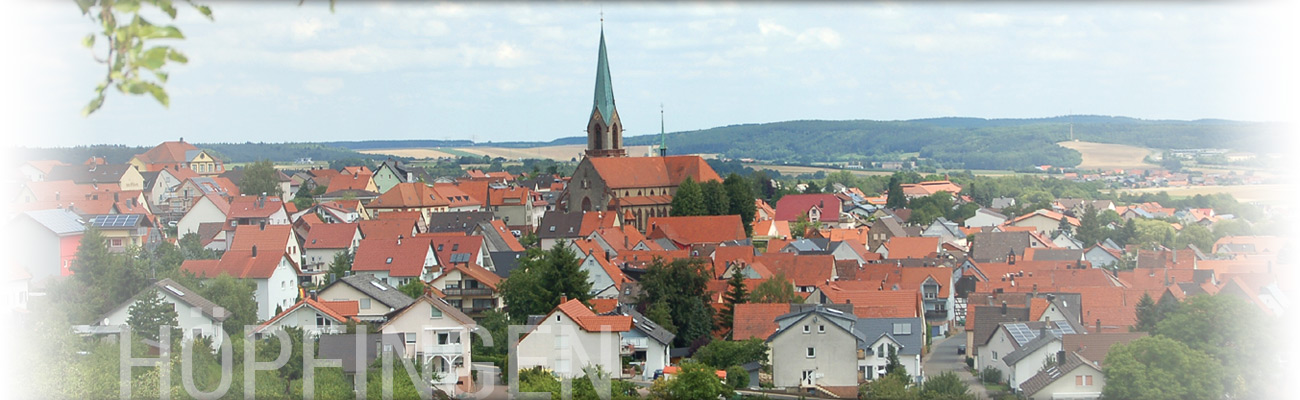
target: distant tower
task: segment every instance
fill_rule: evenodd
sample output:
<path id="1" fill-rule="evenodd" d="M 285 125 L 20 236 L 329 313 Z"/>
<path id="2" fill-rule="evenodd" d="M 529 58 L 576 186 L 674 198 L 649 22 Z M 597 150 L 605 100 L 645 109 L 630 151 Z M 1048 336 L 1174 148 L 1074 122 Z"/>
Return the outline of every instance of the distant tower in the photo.
<path id="1" fill-rule="evenodd" d="M 659 156 L 666 157 L 667 153 L 666 141 L 665 136 L 666 136 L 664 126 L 664 115 L 663 106 L 661 103 L 661 141 L 660 145 L 658 149 Z"/>
<path id="2" fill-rule="evenodd" d="M 622 147 L 622 125 L 616 107 L 609 70 L 602 18 L 602 22 L 596 76 L 593 107 L 587 125 L 588 145 L 585 156 L 592 157 L 619 157 L 626 156 L 626 152 Z"/>

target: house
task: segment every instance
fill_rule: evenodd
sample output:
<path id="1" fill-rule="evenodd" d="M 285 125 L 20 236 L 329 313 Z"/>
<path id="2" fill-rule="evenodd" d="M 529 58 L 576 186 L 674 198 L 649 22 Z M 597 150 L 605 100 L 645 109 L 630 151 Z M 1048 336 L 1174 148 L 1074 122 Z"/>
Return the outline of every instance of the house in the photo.
<path id="1" fill-rule="evenodd" d="M 432 366 L 435 374 L 442 378 L 433 383 L 440 389 L 453 394 L 456 386 L 470 382 L 472 360 L 470 332 L 477 328 L 475 321 L 455 307 L 443 300 L 427 293 L 401 309 L 389 314 L 388 322 L 379 328 L 383 334 L 398 334 L 403 338 L 404 352 L 407 356 L 421 361 L 423 365 Z"/>
<path id="2" fill-rule="evenodd" d="M 722 181 L 721 177 L 699 156 L 691 155 L 658 157 L 584 157 L 573 173 L 569 184 L 560 195 L 558 209 L 572 213 L 592 211 L 609 211 L 621 216 L 630 213 L 634 218 L 637 229 L 647 233 L 649 217 L 668 217 L 671 200 L 679 185 L 688 178 L 696 182 Z"/>
<path id="3" fill-rule="evenodd" d="M 982 348 L 1004 322 L 1031 321 L 1030 315 L 1031 311 L 1029 305 L 1021 307 L 1008 307 L 1005 301 L 999 306 L 990 304 L 984 305 L 970 304 L 967 309 L 966 326 L 968 355 L 976 359 L 975 369 L 981 369 L 991 364 L 980 363 L 983 358 L 977 356 L 982 353 Z"/>
<path id="4" fill-rule="evenodd" d="M 317 359 L 324 360 L 341 360 L 343 373 L 351 380 L 359 370 L 363 372 L 386 352 L 391 352 L 397 357 L 405 357 L 403 338 L 397 334 L 344 334 L 324 335 L 319 338 Z M 363 336 L 364 344 L 358 347 L 358 335 Z M 401 367 L 396 367 L 396 373 L 401 373 Z"/>
<path id="5" fill-rule="evenodd" d="M 1074 229 L 1078 228 L 1080 224 L 1079 219 L 1052 211 L 1040 209 L 1024 215 L 1015 218 L 1008 222 L 1007 225 L 1018 227 L 1031 227 L 1039 233 L 1049 233 L 1057 231 L 1063 220 Z"/>
<path id="6" fill-rule="evenodd" d="M 8 225 L 9 243 L 21 243 L 24 251 L 11 253 L 15 264 L 26 268 L 31 280 L 39 282 L 52 277 L 68 276 L 72 274 L 77 251 L 86 228 L 81 217 L 70 211 L 62 209 L 27 211 L 17 214 Z"/>
<path id="7" fill-rule="evenodd" d="M 338 224 L 317 224 L 311 227 L 303 241 L 303 273 L 313 275 L 313 280 L 318 284 L 323 284 L 328 277 L 324 274 L 337 255 L 347 252 L 355 252 L 363 237 L 357 223 L 340 223 Z"/>
<path id="8" fill-rule="evenodd" d="M 498 287 L 502 277 L 483 267 L 473 263 L 456 261 L 460 258 L 446 262 L 440 273 L 429 282 L 429 286 L 440 291 L 451 305 L 474 317 L 481 317 L 484 312 L 491 310 L 499 310 L 505 305 L 501 302 Z"/>
<path id="9" fill-rule="evenodd" d="M 489 222 L 493 220 L 494 216 L 491 212 L 483 211 L 448 211 L 450 212 L 431 213 L 428 218 L 427 233 L 442 233 L 457 232 L 467 234 L 471 234 L 482 222 Z"/>
<path id="10" fill-rule="evenodd" d="M 487 191 L 487 202 L 486 206 L 496 217 L 510 226 L 523 227 L 532 227 L 537 225 L 540 221 L 542 214 L 533 204 L 533 196 L 529 189 L 512 185 L 504 188 L 489 187 Z"/>
<path id="11" fill-rule="evenodd" d="M 971 257 L 975 262 L 1010 262 L 1009 257 L 1019 258 L 1023 256 L 1026 249 L 1031 248 L 1048 248 L 1052 246 L 1047 242 L 1043 241 L 1041 237 L 1034 235 L 1029 232 L 981 232 L 974 234 L 972 246 Z"/>
<path id="12" fill-rule="evenodd" d="M 588 281 L 591 285 L 591 295 L 595 298 L 609 299 L 618 297 L 620 288 L 627 282 L 632 281 L 621 270 L 610 261 L 606 252 L 601 249 L 595 241 L 589 240 L 570 241 L 570 245 L 581 260 L 579 268 L 587 273 Z"/>
<path id="13" fill-rule="evenodd" d="M 963 221 L 965 227 L 989 227 L 1001 225 L 1007 221 L 1008 217 L 991 209 L 981 207 L 980 209 L 976 210 L 975 215 Z"/>
<path id="14" fill-rule="evenodd" d="M 165 195 L 168 213 L 172 215 L 180 215 L 186 213 L 198 199 L 206 195 L 213 194 L 228 200 L 240 195 L 238 187 L 227 179 L 219 177 L 211 177 L 191 176 L 181 181 L 179 185 L 170 188 Z M 164 176 L 167 172 L 160 172 Z"/>
<path id="15" fill-rule="evenodd" d="M 316 298 L 308 297 L 302 299 L 257 327 L 252 332 L 256 338 L 286 327 L 292 327 L 302 329 L 304 333 L 314 337 L 345 333 L 347 323 L 355 320 L 359 305 L 354 301 L 323 301 Z"/>
<path id="16" fill-rule="evenodd" d="M 130 315 L 130 309 L 139 302 L 144 300 L 144 296 L 153 295 L 172 306 L 177 314 L 177 327 L 181 330 L 184 340 L 191 341 L 200 336 L 210 338 L 213 350 L 218 350 L 226 338 L 223 329 L 223 322 L 231 316 L 228 311 L 203 297 L 193 290 L 167 278 L 156 282 L 124 303 L 114 308 L 96 321 L 96 325 L 105 326 L 118 326 L 127 325 Z"/>
<path id="17" fill-rule="evenodd" d="M 923 230 L 920 236 L 927 237 L 937 237 L 943 243 L 958 241 L 964 244 L 966 236 L 959 228 L 957 223 L 949 221 L 945 218 L 939 217 Z"/>
<path id="18" fill-rule="evenodd" d="M 1123 259 L 1123 254 L 1121 251 L 1109 248 L 1099 245 L 1094 245 L 1084 251 L 1083 256 L 1084 260 L 1089 262 L 1093 267 L 1100 268 L 1111 268 L 1117 266 Z"/>
<path id="19" fill-rule="evenodd" d="M 382 194 L 387 192 L 398 184 L 403 183 L 418 183 L 423 182 L 432 183 L 433 181 L 428 175 L 426 171 L 422 168 L 404 165 L 399 161 L 388 157 L 374 172 L 372 178 L 376 186 L 377 191 Z"/>
<path id="20" fill-rule="evenodd" d="M 946 192 L 956 198 L 963 188 L 947 180 L 940 181 L 926 181 L 915 184 L 902 184 L 901 187 L 906 198 L 911 199 L 919 197 L 924 197 L 936 194 L 939 192 Z"/>
<path id="21" fill-rule="evenodd" d="M 220 160 L 212 156 L 205 150 L 199 149 L 181 138 L 177 141 L 166 141 L 144 153 L 136 155 L 129 161 L 130 165 L 140 172 L 158 171 L 167 168 L 177 169 L 184 168 L 192 170 L 201 175 L 215 175 L 225 172 L 224 163 Z"/>
<path id="22" fill-rule="evenodd" d="M 397 237 L 393 238 L 376 237 L 367 235 L 367 238 L 360 241 L 353 259 L 352 269 L 353 273 L 368 273 L 394 287 L 399 287 L 413 280 L 427 281 L 433 277 L 436 269 L 440 264 L 430 240 L 426 238 Z"/>
<path id="23" fill-rule="evenodd" d="M 815 388 L 857 386 L 861 380 L 878 378 L 888 354 L 894 353 L 905 366 L 909 375 L 918 379 L 924 375 L 919 365 L 924 341 L 924 332 L 920 318 L 902 319 L 862 319 L 838 309 L 818 305 L 798 308 L 776 318 L 777 330 L 766 339 L 771 351 L 773 385 L 779 387 L 809 389 Z"/>
<path id="24" fill-rule="evenodd" d="M 290 223 L 287 212 L 280 198 L 273 196 L 259 196 L 242 196 L 236 197 L 231 201 L 227 218 L 227 230 L 231 230 L 240 225 L 256 225 L 264 223 L 271 225 L 289 225 Z"/>
<path id="25" fill-rule="evenodd" d="M 200 278 L 207 279 L 214 278 L 222 274 L 227 274 L 235 278 L 251 280 L 256 284 L 255 299 L 258 304 L 258 320 L 266 320 L 274 316 L 277 308 L 284 309 L 294 304 L 299 294 L 298 282 L 299 268 L 296 261 L 283 252 L 281 248 L 273 248 L 260 252 L 255 244 L 250 250 L 232 250 L 225 252 L 219 260 L 187 260 L 182 263 L 181 269 L 194 274 Z"/>
<path id="26" fill-rule="evenodd" d="M 381 323 L 387 320 L 387 315 L 395 311 L 403 309 L 410 305 L 414 300 L 396 288 L 370 274 L 361 273 L 349 275 L 338 279 L 323 288 L 318 294 L 318 298 L 328 301 L 354 301 L 359 305 L 355 316 L 360 322 Z"/>
<path id="27" fill-rule="evenodd" d="M 840 219 L 841 203 L 833 194 L 792 194 L 784 196 L 777 202 L 775 220 L 793 222 L 802 218 L 808 221 L 817 223 L 823 227 L 837 227 Z"/>
<path id="28" fill-rule="evenodd" d="M 739 215 L 723 215 L 717 216 L 652 217 L 648 222 L 646 238 L 657 241 L 661 239 L 667 240 L 675 249 L 688 249 L 694 245 L 714 245 L 729 241 L 743 241 L 748 238 L 741 222 Z"/>
<path id="29" fill-rule="evenodd" d="M 783 253 L 770 253 L 754 257 L 754 265 L 760 265 L 775 274 L 779 273 L 791 280 L 795 287 L 795 291 L 799 293 L 811 293 L 819 286 L 836 279 L 835 270 L 835 258 L 830 255 L 798 255 Z"/>
<path id="30" fill-rule="evenodd" d="M 906 237 L 908 235 L 901 224 L 899 219 L 892 217 L 882 217 L 873 222 L 868 230 L 869 240 L 866 244 L 868 249 L 876 249 L 891 238 L 896 237 Z"/>
<path id="31" fill-rule="evenodd" d="M 396 212 L 415 211 L 419 212 L 423 220 L 427 223 L 431 213 L 444 212 L 449 211 L 451 200 L 428 184 L 418 183 L 398 183 L 366 205 L 374 217 L 389 212 Z"/>
<path id="32" fill-rule="evenodd" d="M 144 179 L 140 172 L 125 164 L 104 165 L 92 164 L 90 165 L 77 165 L 55 166 L 45 178 L 49 181 L 71 181 L 77 184 L 116 184 L 121 191 L 144 191 Z"/>
<path id="33" fill-rule="evenodd" d="M 773 334 L 778 328 L 776 318 L 791 311 L 790 305 L 781 303 L 743 303 L 735 305 L 735 314 L 733 318 L 733 325 L 732 340 L 745 340 L 751 338 L 760 338 L 765 339 Z"/>
<path id="34" fill-rule="evenodd" d="M 104 238 L 110 252 L 125 252 L 127 248 L 142 248 L 150 250 L 163 240 L 161 234 L 156 228 L 148 215 L 140 214 L 113 214 L 111 215 L 97 215 L 90 218 L 87 222 L 87 226 L 98 230 Z"/>
<path id="35" fill-rule="evenodd" d="M 884 259 L 935 258 L 939 249 L 940 238 L 936 237 L 892 237 L 877 248 L 875 252 L 882 255 Z"/>
<path id="36" fill-rule="evenodd" d="M 224 197 L 216 193 L 209 193 L 198 197 L 180 219 L 177 224 L 178 236 L 182 237 L 190 233 L 198 233 L 200 225 L 207 223 L 219 223 L 224 224 L 228 219 L 230 204 Z"/>
<path id="37" fill-rule="evenodd" d="M 886 369 L 890 353 L 895 354 L 909 376 L 920 378 L 924 376 L 922 365 L 922 358 L 925 345 L 925 324 L 921 318 L 859 318 L 853 328 L 864 341 L 858 345 L 859 358 L 857 367 L 860 377 L 871 381 L 882 377 L 886 374 Z"/>
<path id="38" fill-rule="evenodd" d="M 519 340 L 517 345 L 518 369 L 522 370 L 540 366 L 563 378 L 574 378 L 586 375 L 584 369 L 597 367 L 610 374 L 614 378 L 621 378 L 623 369 L 620 358 L 623 333 L 632 330 L 633 317 L 625 315 L 611 316 L 598 316 L 578 300 L 562 299 L 562 303 L 552 311 L 531 325 L 529 329 Z"/>
<path id="39" fill-rule="evenodd" d="M 1105 383 L 1105 378 L 1100 363 L 1080 356 L 1077 352 L 1060 352 L 1054 359 L 1054 362 L 1024 381 L 1019 387 L 1021 393 L 1030 400 L 1068 399 L 1100 399 Z"/>
<path id="40" fill-rule="evenodd" d="M 59 166 L 68 165 L 58 160 L 34 160 L 22 163 L 19 167 L 19 172 L 29 181 L 37 182 L 44 181 L 54 167 Z"/>
<path id="41" fill-rule="evenodd" d="M 1031 376 L 1043 365 L 1043 357 L 1061 350 L 1060 337 L 1067 334 L 1083 333 L 1082 328 L 1076 329 L 1075 325 L 1065 321 L 1038 321 L 1024 322 L 1001 322 L 984 343 L 977 343 L 978 351 L 976 356 L 978 368 L 992 367 L 1001 371 L 1004 380 L 1016 387 Z M 1017 362 L 1027 358 L 1031 361 L 1024 363 Z M 1039 358 L 1034 360 L 1031 356 Z"/>
<path id="42" fill-rule="evenodd" d="M 612 315 L 619 315 L 632 317 L 631 329 L 621 335 L 620 349 L 624 353 L 630 353 L 631 363 L 639 367 L 641 378 L 647 380 L 653 380 L 656 372 L 669 366 L 670 352 L 675 335 L 638 312 L 630 305 L 618 305 Z"/>

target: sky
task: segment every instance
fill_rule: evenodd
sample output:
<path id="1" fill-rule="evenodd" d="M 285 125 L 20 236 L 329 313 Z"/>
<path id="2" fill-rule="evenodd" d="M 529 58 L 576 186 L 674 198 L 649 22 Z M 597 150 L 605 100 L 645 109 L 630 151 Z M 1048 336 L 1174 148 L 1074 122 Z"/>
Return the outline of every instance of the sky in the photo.
<path id="1" fill-rule="evenodd" d="M 0 125 L 15 145 L 45 147 L 104 143 L 147 146 L 183 137 L 190 142 L 299 142 L 394 139 L 467 139 L 477 141 L 540 141 L 582 135 L 590 112 L 602 13 L 615 96 L 627 136 L 658 133 L 661 104 L 668 132 L 738 124 L 804 119 L 900 120 L 937 117 L 1030 118 L 1077 114 L 1117 115 L 1148 119 L 1225 119 L 1249 121 L 1291 121 L 1295 110 L 1295 44 L 1286 41 L 1296 7 L 1276 2 L 1027 3 L 935 2 L 904 4 L 885 2 L 804 4 L 778 3 L 339 3 L 332 14 L 326 1 L 268 3 L 213 1 L 214 22 L 183 6 L 175 22 L 187 38 L 169 43 L 189 56 L 189 64 L 169 66 L 169 109 L 147 97 L 110 94 L 103 108 L 87 118 L 80 115 L 104 69 L 79 42 L 95 26 L 70 2 L 23 0 L 0 18 L 0 34 L 7 38 L 3 54 L 19 55 L 5 62 Z"/>

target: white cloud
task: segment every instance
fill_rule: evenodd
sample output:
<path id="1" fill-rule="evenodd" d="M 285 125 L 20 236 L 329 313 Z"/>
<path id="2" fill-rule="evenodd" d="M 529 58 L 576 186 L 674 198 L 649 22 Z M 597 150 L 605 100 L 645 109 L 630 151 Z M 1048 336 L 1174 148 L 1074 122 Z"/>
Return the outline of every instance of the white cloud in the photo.
<path id="1" fill-rule="evenodd" d="M 239 84 L 226 87 L 224 91 L 230 95 L 246 97 L 262 97 L 281 93 L 281 89 L 278 85 L 262 83 L 246 83 L 244 84 Z"/>
<path id="2" fill-rule="evenodd" d="M 997 13 L 973 13 L 961 16 L 965 23 L 972 26 L 989 28 L 1004 27 L 1008 25 L 1013 18 L 1009 15 Z"/>
<path id="3" fill-rule="evenodd" d="M 309 79 L 303 83 L 304 88 L 309 92 L 320 95 L 328 95 L 334 93 L 343 88 L 344 83 L 342 79 L 334 78 L 318 78 Z"/>
<path id="4" fill-rule="evenodd" d="M 758 26 L 761 34 L 764 36 L 774 35 L 776 34 L 789 36 L 793 36 L 795 34 L 789 28 L 771 21 L 766 20 L 758 21 Z"/>
<path id="5" fill-rule="evenodd" d="M 825 27 L 809 28 L 798 35 L 796 40 L 798 43 L 810 46 L 832 49 L 839 48 L 843 40 L 837 31 Z"/>
<path id="6" fill-rule="evenodd" d="M 321 30 L 325 28 L 325 24 L 318 18 L 312 17 L 307 19 L 294 22 L 291 28 L 291 32 L 295 40 L 303 40 L 314 39 Z"/>

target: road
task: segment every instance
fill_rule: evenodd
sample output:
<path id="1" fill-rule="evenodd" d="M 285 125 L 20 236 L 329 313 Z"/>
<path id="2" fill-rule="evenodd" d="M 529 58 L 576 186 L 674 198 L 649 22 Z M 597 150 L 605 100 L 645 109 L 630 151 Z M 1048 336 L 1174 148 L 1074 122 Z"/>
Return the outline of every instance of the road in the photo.
<path id="1" fill-rule="evenodd" d="M 922 360 L 923 368 L 927 377 L 934 377 L 946 371 L 955 371 L 969 386 L 971 391 L 977 398 L 984 399 L 988 398 L 986 389 L 972 374 L 967 371 L 965 361 L 966 356 L 957 354 L 958 347 L 965 344 L 967 332 L 934 340 L 931 345 L 931 352 Z"/>

